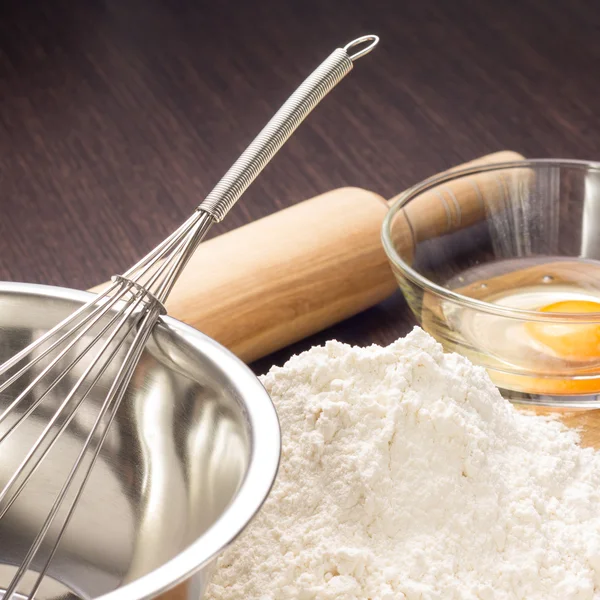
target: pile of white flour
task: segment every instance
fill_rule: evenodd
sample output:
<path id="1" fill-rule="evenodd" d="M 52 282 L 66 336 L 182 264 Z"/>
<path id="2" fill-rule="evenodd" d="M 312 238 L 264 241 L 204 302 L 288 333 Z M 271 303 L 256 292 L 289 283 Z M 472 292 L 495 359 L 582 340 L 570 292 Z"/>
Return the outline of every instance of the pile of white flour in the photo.
<path id="1" fill-rule="evenodd" d="M 422 330 L 416 329 L 407 337 L 387 347 L 356 348 L 333 341 L 292 358 L 283 368 L 274 368 L 262 380 L 278 408 L 283 434 L 282 464 L 277 482 L 265 506 L 246 533 L 221 557 L 207 596 L 212 600 L 600 600 L 600 453 L 578 446 L 578 435 L 552 420 L 520 414 L 500 396 L 484 371 L 455 354 L 443 354 L 440 346 Z"/>

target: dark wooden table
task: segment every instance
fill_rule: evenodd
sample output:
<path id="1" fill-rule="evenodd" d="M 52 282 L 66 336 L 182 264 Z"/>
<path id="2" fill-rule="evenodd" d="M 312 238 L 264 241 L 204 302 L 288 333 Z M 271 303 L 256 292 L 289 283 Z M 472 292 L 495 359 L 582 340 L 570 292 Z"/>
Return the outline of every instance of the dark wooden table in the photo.
<path id="1" fill-rule="evenodd" d="M 190 212 L 303 77 L 335 47 L 363 33 L 379 33 L 382 45 L 320 106 L 257 181 L 218 231 L 233 227 L 329 189 L 349 184 L 369 188 L 387 197 L 433 173 L 485 153 L 507 148 L 535 157 L 600 158 L 600 77 L 600 3 L 592 1 L 507 0 L 482 2 L 478 0 L 360 1 L 336 0 L 215 1 L 190 0 L 5 0 L 0 6 L 0 279 L 42 282 L 84 289 L 105 280 L 151 248 Z M 255 366 L 260 372 L 299 349 L 331 337 L 357 343 L 386 342 L 406 332 L 413 323 L 400 296 Z"/>

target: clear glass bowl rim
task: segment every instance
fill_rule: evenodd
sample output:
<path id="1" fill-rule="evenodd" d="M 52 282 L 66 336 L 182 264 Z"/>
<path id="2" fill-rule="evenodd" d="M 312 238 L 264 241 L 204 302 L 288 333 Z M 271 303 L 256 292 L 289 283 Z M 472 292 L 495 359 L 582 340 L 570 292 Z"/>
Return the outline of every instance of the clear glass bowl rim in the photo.
<path id="1" fill-rule="evenodd" d="M 600 321 L 600 312 L 584 313 L 542 313 L 538 311 L 505 307 L 461 295 L 431 281 L 416 271 L 402 259 L 396 250 L 391 235 L 391 229 L 394 217 L 401 208 L 420 195 L 439 185 L 465 177 L 488 172 L 513 169 L 549 167 L 568 168 L 600 172 L 600 162 L 570 159 L 525 159 L 516 161 L 494 163 L 453 170 L 429 178 L 404 191 L 392 205 L 383 221 L 381 234 L 383 246 L 389 260 L 406 278 L 423 290 L 455 303 L 463 307 L 522 321 L 536 321 L 557 324 L 561 323 L 596 324 Z"/>

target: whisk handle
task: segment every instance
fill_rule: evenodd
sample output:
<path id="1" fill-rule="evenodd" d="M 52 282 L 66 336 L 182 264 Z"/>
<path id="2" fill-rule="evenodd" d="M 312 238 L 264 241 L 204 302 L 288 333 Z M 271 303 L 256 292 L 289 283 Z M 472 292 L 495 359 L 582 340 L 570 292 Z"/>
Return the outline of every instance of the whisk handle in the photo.
<path id="1" fill-rule="evenodd" d="M 366 35 L 351 42 L 344 47 L 336 49 L 299 87 L 283 105 L 223 177 L 200 205 L 198 209 L 211 215 L 216 222 L 220 222 L 258 175 L 270 161 L 301 123 L 323 98 L 352 70 L 354 61 L 371 51 L 379 41 L 376 35 Z"/>

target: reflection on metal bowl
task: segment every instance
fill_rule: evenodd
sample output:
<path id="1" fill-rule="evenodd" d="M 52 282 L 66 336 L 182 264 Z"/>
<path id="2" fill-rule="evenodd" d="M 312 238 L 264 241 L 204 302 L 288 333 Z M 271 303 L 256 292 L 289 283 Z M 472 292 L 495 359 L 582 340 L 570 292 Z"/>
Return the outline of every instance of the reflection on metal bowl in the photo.
<path id="1" fill-rule="evenodd" d="M 197 600 L 202 594 L 216 555 L 243 530 L 264 501 L 276 476 L 280 447 L 280 435 L 276 414 L 268 395 L 252 372 L 228 351 L 208 337 L 166 316 L 155 330 L 141 360 L 80 501 L 36 598 L 40 600 L 68 600 L 95 598 L 106 600 L 139 600 L 156 597 L 179 582 L 188 581 L 182 600 Z M 6 516 L 0 520 L 0 589 L 5 589 L 43 523 L 99 411 L 99 406 L 114 374 L 108 369 Z M 65 289 L 23 284 L 0 284 L 0 364 L 89 299 L 89 294 Z M 12 436 L 0 460 L 0 489 L 4 487 L 80 372 L 74 368 L 63 385 L 58 387 Z M 32 571 L 24 581 L 24 594 L 31 587 L 40 564 L 34 562 Z M 0 393 L 0 412 L 12 399 Z"/>

